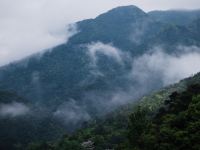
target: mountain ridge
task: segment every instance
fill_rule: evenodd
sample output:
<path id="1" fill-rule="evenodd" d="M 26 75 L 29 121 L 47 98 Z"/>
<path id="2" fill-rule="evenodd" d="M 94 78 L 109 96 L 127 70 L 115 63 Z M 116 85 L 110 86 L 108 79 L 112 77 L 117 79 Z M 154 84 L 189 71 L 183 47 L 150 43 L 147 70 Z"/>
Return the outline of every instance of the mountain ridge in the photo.
<path id="1" fill-rule="evenodd" d="M 37 131 L 44 131 L 44 140 L 49 132 L 44 129 L 44 124 L 47 124 L 46 130 L 51 129 L 56 136 L 60 136 L 65 131 L 70 133 L 80 127 L 84 122 L 97 117 L 101 117 L 125 104 L 160 88 L 164 86 L 161 76 L 158 72 L 150 72 L 136 76 L 138 72 L 149 70 L 139 66 L 135 68 L 134 64 L 141 64 L 145 63 L 144 56 L 152 57 L 149 52 L 154 50 L 155 47 L 164 45 L 162 48 L 167 56 L 175 55 L 178 51 L 180 56 L 184 53 L 184 49 L 177 51 L 177 47 L 181 45 L 191 47 L 200 45 L 200 40 L 197 33 L 200 27 L 198 21 L 193 20 L 193 24 L 188 26 L 182 25 L 173 25 L 169 22 L 156 21 L 140 9 L 134 6 L 120 7 L 107 12 L 93 19 L 77 22 L 77 26 L 79 32 L 70 38 L 67 43 L 57 46 L 39 56 L 36 55 L 26 60 L 8 65 L 0 68 L 0 90 L 13 91 L 26 99 L 34 110 L 36 118 L 29 118 L 30 122 L 36 122 L 36 127 L 30 126 L 33 130 L 32 134 L 36 134 L 35 139 L 40 135 Z M 38 119 L 38 114 L 45 116 L 43 121 L 42 117 Z M 143 80 L 139 77 L 149 77 L 148 80 Z M 5 124 L 2 128 L 8 129 Z M 51 135 L 48 140 L 55 137 Z"/>
<path id="2" fill-rule="evenodd" d="M 200 9 L 195 9 L 197 10 L 174 10 L 158 11 L 152 11 L 148 12 L 148 16 L 149 14 L 152 18 L 157 20 L 158 21 L 162 21 L 174 24 L 181 25 L 188 25 L 191 21 L 196 19 L 200 17 Z"/>
<path id="3" fill-rule="evenodd" d="M 39 101 L 45 97 L 50 103 L 51 99 L 57 99 L 62 95 L 62 99 L 71 95 L 75 96 L 74 99 L 79 99 L 78 93 L 73 91 L 80 91 L 77 85 L 86 77 L 91 75 L 90 57 L 88 55 L 87 45 L 93 43 L 101 41 L 104 45 L 110 44 L 124 52 L 128 52 L 133 59 L 145 53 L 155 45 L 168 45 L 167 49 L 173 49 L 171 50 L 167 50 L 173 52 L 175 47 L 180 44 L 194 45 L 199 43 L 198 38 L 194 38 L 187 27 L 183 26 L 172 26 L 150 20 L 142 10 L 134 6 L 128 6 L 126 7 L 122 7 L 116 8 L 103 15 L 100 15 L 100 18 L 104 18 L 105 15 L 111 13 L 116 15 L 116 18 L 126 16 L 125 14 L 131 10 L 130 16 L 132 16 L 132 11 L 135 12 L 135 10 L 144 15 L 144 19 L 139 18 L 135 24 L 134 19 L 127 21 L 115 20 L 119 23 L 108 24 L 107 19 L 103 20 L 94 19 L 78 22 L 77 25 L 80 31 L 69 39 L 68 43 L 55 47 L 53 50 L 45 52 L 38 60 L 37 56 L 30 57 L 23 67 L 23 65 L 17 65 L 13 64 L 9 66 L 5 66 L 1 71 L 1 82 L 0 86 L 2 89 L 13 90 L 21 95 L 26 95 L 27 99 L 32 99 L 35 95 L 39 95 L 38 97 Z M 103 73 L 107 74 L 108 68 L 113 67 L 116 69 L 113 73 L 109 72 L 111 77 L 116 80 L 109 82 L 113 79 L 109 78 L 102 80 L 101 77 L 91 77 L 102 85 L 100 86 L 104 87 L 112 83 L 116 87 L 123 86 L 115 83 L 118 80 L 116 72 L 121 73 L 122 77 L 125 71 L 130 71 L 131 66 L 126 62 L 127 66 L 125 68 L 121 67 L 116 63 L 111 63 L 111 66 L 105 64 L 105 60 L 110 63 L 112 61 L 105 57 L 100 57 L 99 63 L 101 67 L 105 67 Z M 108 22 L 112 21 L 113 17 L 109 17 Z M 196 25 L 194 30 L 198 29 L 198 25 Z M 17 79 L 11 74 L 15 74 L 18 79 Z M 121 79 L 125 83 L 127 79 Z M 37 90 L 39 87 L 43 92 Z M 80 65 L 83 67 L 79 70 Z M 126 13 L 121 13 L 125 10 Z M 186 35 L 186 40 L 183 35 Z M 17 86 L 20 84 L 24 86 Z"/>

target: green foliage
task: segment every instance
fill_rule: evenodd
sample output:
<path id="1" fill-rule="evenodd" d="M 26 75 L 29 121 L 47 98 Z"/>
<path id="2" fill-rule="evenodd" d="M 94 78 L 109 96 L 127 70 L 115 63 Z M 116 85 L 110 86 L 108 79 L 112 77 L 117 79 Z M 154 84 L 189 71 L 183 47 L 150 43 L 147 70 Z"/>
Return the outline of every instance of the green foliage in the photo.
<path id="1" fill-rule="evenodd" d="M 164 107 L 160 108 L 157 114 L 149 121 L 145 117 L 148 113 L 147 114 L 140 110 L 134 113 L 130 117 L 129 138 L 131 142 L 132 146 L 142 150 L 166 150 L 170 149 L 177 150 L 187 149 L 194 150 L 200 149 L 199 138 L 200 140 L 200 133 L 198 132 L 200 128 L 200 84 L 196 84 L 188 87 L 186 91 L 179 93 L 175 92 L 170 95 L 170 100 L 166 101 Z"/>
<path id="2" fill-rule="evenodd" d="M 199 75 L 194 76 L 194 77 L 184 80 L 179 83 L 164 89 L 148 96 L 145 96 L 142 100 L 130 105 L 124 106 L 109 114 L 105 118 L 97 119 L 92 122 L 85 124 L 85 127 L 71 135 L 67 135 L 57 142 L 49 145 L 53 146 L 53 150 L 67 149 L 74 147 L 74 149 L 85 149 L 82 145 L 85 142 L 91 141 L 95 150 L 111 149 L 122 150 L 169 150 L 167 149 L 178 150 L 187 149 L 196 150 L 200 148 L 198 142 L 200 138 L 199 132 L 200 128 L 200 88 L 199 84 L 195 84 L 188 86 L 193 83 L 199 83 Z M 42 150 L 41 147 L 35 150 Z"/>
<path id="3" fill-rule="evenodd" d="M 27 150 L 53 150 L 53 146 L 45 142 L 41 142 L 43 143 L 33 143 L 29 144 L 29 147 L 28 145 Z"/>
<path id="4" fill-rule="evenodd" d="M 138 143 L 138 138 L 144 131 L 144 130 L 148 128 L 148 125 L 149 121 L 147 117 L 147 110 L 143 109 L 139 107 L 138 107 L 136 111 L 130 116 L 129 129 L 129 137 L 130 141 L 133 145 L 137 145 Z"/>
<path id="5" fill-rule="evenodd" d="M 143 135 L 144 146 L 153 145 L 152 143 L 157 139 L 157 135 L 149 134 L 156 132 L 157 127 L 155 123 L 150 123 L 150 117 L 157 109 L 163 105 L 165 99 L 175 88 L 178 92 L 188 86 L 184 83 L 195 82 L 200 82 L 200 75 L 186 80 L 177 85 L 143 98 L 139 104 L 141 110 L 136 110 L 135 117 L 131 117 L 129 126 L 130 134 L 127 129 L 129 121 L 128 116 L 136 108 L 121 108 L 102 119 L 98 119 L 84 128 L 67 138 L 55 144 L 44 143 L 40 141 L 51 141 L 56 139 L 68 131 L 73 127 L 71 126 L 63 126 L 63 124 L 53 119 L 53 115 L 59 106 L 71 99 L 76 101 L 78 106 L 83 106 L 92 117 L 96 117 L 97 109 L 93 105 L 98 103 L 97 99 L 91 104 L 85 105 L 89 100 L 87 94 L 96 95 L 103 95 L 110 92 L 113 93 L 120 89 L 126 91 L 136 81 L 131 81 L 127 76 L 132 70 L 132 61 L 138 56 L 140 56 L 156 45 L 168 45 L 167 52 L 174 52 L 174 47 L 178 46 L 182 44 L 188 46 L 199 45 L 200 41 L 199 35 L 200 31 L 199 20 L 185 19 L 178 20 L 178 22 L 186 21 L 190 24 L 189 26 L 179 25 L 172 25 L 167 22 L 158 22 L 150 18 L 149 15 L 138 8 L 133 6 L 116 8 L 96 18 L 79 22 L 77 24 L 79 32 L 68 40 L 69 42 L 58 46 L 40 56 L 36 55 L 24 60 L 0 68 L 0 89 L 15 91 L 29 100 L 27 100 L 9 92 L 0 92 L 0 103 L 8 103 L 12 101 L 22 101 L 32 106 L 37 105 L 45 106 L 45 110 L 41 112 L 39 108 L 34 108 L 34 113 L 41 118 L 28 115 L 23 118 L 11 120 L 5 119 L 0 119 L 0 149 L 23 149 L 25 144 L 32 142 L 40 143 L 30 145 L 30 149 L 71 149 L 79 149 L 81 144 L 86 141 L 93 141 L 96 149 L 103 149 L 110 148 L 128 150 L 130 146 L 127 135 L 139 148 L 141 140 L 134 140 L 136 137 L 132 132 Z M 130 59 L 124 60 L 124 65 L 119 64 L 111 59 L 103 56 L 99 57 L 97 66 L 98 70 L 104 76 L 95 74 L 96 69 L 91 66 L 91 61 L 87 53 L 86 45 L 99 41 L 105 43 L 111 43 L 122 51 L 130 55 Z M 182 125 L 182 122 L 187 122 L 186 115 L 192 115 L 191 119 L 197 119 L 199 114 L 197 104 L 195 103 L 189 107 L 189 112 L 179 112 L 186 108 L 190 102 L 186 93 L 185 98 L 179 97 L 178 100 L 183 99 L 184 103 L 173 103 L 169 101 L 171 114 L 164 116 L 165 112 L 165 108 L 160 109 L 157 121 L 164 124 Z M 178 142 L 186 133 L 182 130 L 174 134 L 169 126 L 164 125 L 159 128 L 161 133 L 167 138 L 176 137 Z M 139 43 L 129 40 L 135 27 L 144 30 L 141 35 L 139 33 Z M 194 132 L 199 126 L 199 122 L 189 122 L 188 129 Z M 150 91 L 161 86 L 157 78 L 155 84 L 150 85 L 151 89 Z M 145 134 L 142 132 L 142 128 L 148 128 L 151 127 L 152 131 Z M 162 147 L 168 147 L 170 143 L 162 143 Z M 196 132 L 192 138 L 198 139 Z M 73 126 L 74 130 L 81 126 Z"/>

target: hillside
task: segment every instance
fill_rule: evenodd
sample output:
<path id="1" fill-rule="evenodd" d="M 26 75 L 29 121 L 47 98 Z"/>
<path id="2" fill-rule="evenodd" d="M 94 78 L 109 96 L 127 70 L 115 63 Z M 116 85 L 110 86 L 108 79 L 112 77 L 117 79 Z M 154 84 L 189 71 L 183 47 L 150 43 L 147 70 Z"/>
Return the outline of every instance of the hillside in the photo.
<path id="1" fill-rule="evenodd" d="M 0 149 L 5 150 L 21 149 L 24 145 L 34 141 L 40 141 L 45 140 L 49 141 L 53 139 L 57 139 L 60 138 L 60 133 L 65 132 L 67 132 L 66 131 L 62 125 L 58 123 L 50 117 L 42 113 L 44 110 L 41 111 L 30 103 L 28 100 L 20 96 L 15 93 L 6 91 L 0 91 Z"/>
<path id="2" fill-rule="evenodd" d="M 71 98 L 79 104 L 91 101 L 93 101 L 84 95 L 91 95 L 97 92 L 99 93 L 94 95 L 102 95 L 102 93 L 108 93 L 107 95 L 103 94 L 102 96 L 111 97 L 110 93 L 116 92 L 119 88 L 122 91 L 133 85 L 136 81 L 128 78 L 127 76 L 133 69 L 131 64 L 134 59 L 153 49 L 154 46 L 163 45 L 163 49 L 167 52 L 174 53 L 176 52 L 176 47 L 180 45 L 189 46 L 199 45 L 199 39 L 195 34 L 199 27 L 198 25 L 195 26 L 196 22 L 191 22 L 190 29 L 186 26 L 172 26 L 167 23 L 159 22 L 155 21 L 140 9 L 134 6 L 116 8 L 94 19 L 86 20 L 77 23 L 78 33 L 69 39 L 68 43 L 56 47 L 38 56 L 36 55 L 24 60 L 5 66 L 0 69 L 0 89 L 11 90 L 25 97 L 34 103 L 40 103 L 48 107 L 56 106 L 50 109 L 55 109 L 64 102 L 68 102 Z M 150 89 L 154 89 L 162 87 L 162 83 L 159 82 L 154 84 Z M 106 53 L 100 49 L 105 49 L 109 50 L 112 46 L 116 52 Z M 96 68 L 92 63 L 93 59 L 98 57 Z M 88 54 L 93 50 L 94 54 Z"/>
<path id="3" fill-rule="evenodd" d="M 178 83 L 146 96 L 135 103 L 124 106 L 109 114 L 103 119 L 97 119 L 92 122 L 85 124 L 84 128 L 71 135 L 65 135 L 62 139 L 55 143 L 36 143 L 29 145 L 29 149 L 36 150 L 45 150 L 50 149 L 54 150 L 71 149 L 71 148 L 79 150 L 80 149 L 87 150 L 92 149 L 96 150 L 109 149 L 117 149 L 121 150 L 138 149 L 136 150 L 145 149 L 150 150 L 174 148 L 178 150 L 183 148 L 196 150 L 200 148 L 198 144 L 199 132 L 193 133 L 193 131 L 197 131 L 199 127 L 199 123 L 200 119 L 198 115 L 199 113 L 199 106 L 200 98 L 199 100 L 200 88 L 200 73 L 192 77 L 183 80 Z M 159 131 L 155 130 L 159 127 Z"/>
<path id="4" fill-rule="evenodd" d="M 87 125 L 87 122 L 93 122 L 97 118 L 101 119 L 111 114 L 112 119 L 112 112 L 127 105 L 136 103 L 136 100 L 168 85 L 174 83 L 199 71 L 198 59 L 199 51 L 200 41 L 199 34 L 200 29 L 198 16 L 196 12 L 184 12 L 178 24 L 172 24 L 171 21 L 163 21 L 165 17 L 161 20 L 163 12 L 159 12 L 161 17 L 154 16 L 150 13 L 146 13 L 136 6 L 124 6 L 115 8 L 92 19 L 89 19 L 78 22 L 74 25 L 77 29 L 77 33 L 70 38 L 67 42 L 50 49 L 23 59 L 5 66 L 0 67 L 0 90 L 15 93 L 14 96 L 8 94 L 9 99 L 1 92 L 0 103 L 5 108 L 12 108 L 5 116 L 0 118 L 0 134 L 1 132 L 0 141 L 8 141 L 0 143 L 0 149 L 14 149 L 17 147 L 23 148 L 27 143 L 41 141 L 53 141 L 60 137 L 65 133 L 70 134 Z M 153 110 L 163 103 L 163 96 L 168 96 L 164 90 L 152 97 L 153 101 L 142 100 L 140 104 L 150 105 Z M 126 126 L 127 118 L 123 117 L 126 111 L 122 111 L 122 120 L 118 122 L 119 126 Z M 183 63 L 195 58 L 197 64 Z M 187 65 L 187 70 L 180 70 L 184 65 Z M 13 107 L 20 111 L 20 115 L 14 111 Z M 171 12 L 170 17 L 174 16 L 178 13 Z M 195 65 L 195 70 L 191 69 L 191 65 Z M 112 136 L 109 133 L 106 141 Z M 108 120 L 108 131 L 110 124 Z M 90 128 L 88 132 L 93 132 Z M 196 17 L 189 18 L 191 15 Z M 177 61 L 180 66 L 176 65 Z M 120 132 L 124 133 L 124 129 Z M 107 130 L 104 134 L 107 135 Z M 9 103 L 5 104 L 7 100 Z M 95 124 L 98 126 L 99 122 Z M 188 22 L 186 25 L 185 20 Z"/>

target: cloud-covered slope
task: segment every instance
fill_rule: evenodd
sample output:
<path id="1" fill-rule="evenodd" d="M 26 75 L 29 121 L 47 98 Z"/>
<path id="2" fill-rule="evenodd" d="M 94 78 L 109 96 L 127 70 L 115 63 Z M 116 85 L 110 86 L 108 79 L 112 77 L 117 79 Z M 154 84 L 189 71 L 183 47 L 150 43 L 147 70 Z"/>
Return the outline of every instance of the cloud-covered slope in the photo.
<path id="1" fill-rule="evenodd" d="M 200 40 L 194 31 L 199 31 L 198 21 L 195 21 L 189 25 L 173 25 L 152 19 L 149 15 L 140 9 L 134 6 L 121 7 L 116 8 L 93 19 L 85 20 L 77 23 L 77 27 L 78 33 L 73 36 L 65 43 L 43 53 L 37 54 L 26 59 L 0 68 L 0 89 L 12 90 L 27 98 L 32 104 L 41 106 L 49 114 L 65 124 L 66 119 L 64 114 L 78 114 L 75 122 L 77 123 L 83 119 L 87 120 L 95 116 L 104 114 L 131 100 L 170 83 L 174 83 L 182 78 L 199 71 L 199 67 L 195 65 L 199 58 L 199 47 Z M 157 53 L 156 49 L 162 50 Z M 72 108 L 67 108 L 69 104 Z M 70 115 L 65 116 L 70 119 Z M 191 67 L 188 67 L 188 61 Z"/>

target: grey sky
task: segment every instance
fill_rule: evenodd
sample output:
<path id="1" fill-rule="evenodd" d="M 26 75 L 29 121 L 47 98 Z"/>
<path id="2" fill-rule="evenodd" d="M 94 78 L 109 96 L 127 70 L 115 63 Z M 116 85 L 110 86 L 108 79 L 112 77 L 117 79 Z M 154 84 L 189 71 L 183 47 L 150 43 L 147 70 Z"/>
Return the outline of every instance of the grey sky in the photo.
<path id="1" fill-rule="evenodd" d="M 92 18 L 108 10 L 117 6 L 128 5 L 135 5 L 141 8 L 146 11 L 155 10 L 160 10 L 180 8 L 189 9 L 195 9 L 200 8 L 200 0 L 144 0 L 0 0 L 0 65 L 3 65 L 12 61 L 20 59 L 26 56 L 44 49 L 52 47 L 65 41 L 71 34 L 65 32 L 66 30 L 66 25 L 73 22 L 87 18 Z"/>

